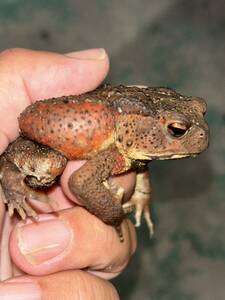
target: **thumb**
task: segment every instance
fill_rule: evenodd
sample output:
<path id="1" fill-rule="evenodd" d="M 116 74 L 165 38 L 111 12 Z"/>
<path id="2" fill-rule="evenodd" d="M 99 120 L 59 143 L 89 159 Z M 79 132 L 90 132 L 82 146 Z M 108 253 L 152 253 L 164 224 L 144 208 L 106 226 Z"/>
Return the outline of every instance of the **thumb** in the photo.
<path id="1" fill-rule="evenodd" d="M 1 121 L 0 138 L 0 154 L 4 151 L 8 144 L 18 136 L 19 130 L 17 120 L 19 113 L 34 100 L 73 94 L 79 94 L 93 89 L 98 86 L 105 77 L 108 71 L 109 65 L 108 57 L 106 53 L 103 49 L 95 49 L 69 53 L 64 55 L 55 53 L 36 51 L 25 49 L 12 49 L 1 52 L 0 56 L 0 117 Z"/>

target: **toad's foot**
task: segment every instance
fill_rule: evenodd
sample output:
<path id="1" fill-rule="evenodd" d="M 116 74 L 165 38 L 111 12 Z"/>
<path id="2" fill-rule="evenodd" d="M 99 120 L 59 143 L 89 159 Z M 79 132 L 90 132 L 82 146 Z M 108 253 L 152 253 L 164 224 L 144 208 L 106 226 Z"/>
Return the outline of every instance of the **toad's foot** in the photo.
<path id="1" fill-rule="evenodd" d="M 123 209 L 125 214 L 131 213 L 131 212 L 135 210 L 135 219 L 136 221 L 135 226 L 138 227 L 141 225 L 141 220 L 142 214 L 143 214 L 147 224 L 149 230 L 150 238 L 153 236 L 154 232 L 154 227 L 153 223 L 151 219 L 151 215 L 149 205 L 151 194 L 151 188 L 148 171 L 146 171 L 137 174 L 136 184 L 134 193 L 129 201 L 123 204 Z"/>
<path id="2" fill-rule="evenodd" d="M 149 205 L 151 193 L 151 188 L 149 178 L 149 173 L 145 171 L 146 172 L 138 173 L 137 176 L 135 190 L 130 200 L 122 205 L 123 209 L 125 215 L 129 214 L 135 211 L 135 219 L 136 221 L 135 226 L 138 227 L 141 225 L 141 221 L 142 213 L 145 219 L 149 230 L 150 238 L 154 235 L 154 226 L 151 217 Z M 109 180 L 104 182 L 105 187 L 110 190 L 114 197 L 121 203 L 124 195 L 124 189 L 120 186 L 113 180 L 109 179 Z M 121 226 L 116 226 L 116 230 L 121 242 L 123 241 L 123 237 L 122 233 Z"/>
<path id="3" fill-rule="evenodd" d="M 103 183 L 106 188 L 110 190 L 110 191 L 118 202 L 122 203 L 122 201 L 124 194 L 124 188 L 118 185 L 115 181 L 116 180 L 114 180 L 110 178 L 109 180 L 103 182 Z"/>
<path id="4" fill-rule="evenodd" d="M 4 159 L 2 159 L 0 163 L 1 167 L 0 174 L 0 184 L 1 190 L 0 190 L 3 201 L 7 204 L 10 217 L 14 214 L 15 209 L 23 220 L 27 217 L 32 217 L 37 219 L 37 214 L 33 208 L 29 204 L 27 201 L 29 199 L 38 200 L 44 202 L 48 202 L 48 197 L 44 194 L 36 191 L 27 186 L 24 181 L 25 177 L 14 164 Z"/>
<path id="5" fill-rule="evenodd" d="M 124 213 L 127 214 L 135 210 L 135 218 L 136 224 L 135 222 L 135 227 L 139 227 L 141 224 L 141 220 L 142 214 L 143 214 L 149 230 L 150 238 L 153 236 L 154 232 L 154 227 L 153 223 L 151 219 L 151 215 L 149 205 L 149 201 L 150 195 L 148 194 L 143 194 L 142 192 L 136 191 L 135 192 L 129 202 L 126 202 L 123 206 Z"/>

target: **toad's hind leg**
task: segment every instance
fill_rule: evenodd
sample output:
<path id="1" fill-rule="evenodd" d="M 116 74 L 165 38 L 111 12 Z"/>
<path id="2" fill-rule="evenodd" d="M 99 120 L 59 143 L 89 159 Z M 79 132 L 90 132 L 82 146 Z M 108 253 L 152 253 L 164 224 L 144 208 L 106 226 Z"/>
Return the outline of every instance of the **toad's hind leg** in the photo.
<path id="1" fill-rule="evenodd" d="M 94 157 L 86 162 L 83 166 L 72 174 L 69 180 L 69 186 L 71 191 L 87 209 L 90 212 L 107 224 L 115 227 L 121 241 L 123 241 L 122 233 L 120 229 L 120 225 L 125 216 L 122 208 L 121 199 L 123 195 L 122 190 L 118 190 L 111 184 L 107 182 L 110 175 L 124 171 L 123 158 L 116 148 L 111 147 L 99 153 Z"/>
<path id="2" fill-rule="evenodd" d="M 154 227 L 153 223 L 151 219 L 151 216 L 149 204 L 151 195 L 151 186 L 149 176 L 149 171 L 145 171 L 137 174 L 135 190 L 131 198 L 128 202 L 124 203 L 123 206 L 124 213 L 129 213 L 135 210 L 135 218 L 136 222 L 134 226 L 139 227 L 141 223 L 141 218 L 142 214 L 143 214 L 149 230 L 150 237 L 152 237 L 154 233 Z"/>

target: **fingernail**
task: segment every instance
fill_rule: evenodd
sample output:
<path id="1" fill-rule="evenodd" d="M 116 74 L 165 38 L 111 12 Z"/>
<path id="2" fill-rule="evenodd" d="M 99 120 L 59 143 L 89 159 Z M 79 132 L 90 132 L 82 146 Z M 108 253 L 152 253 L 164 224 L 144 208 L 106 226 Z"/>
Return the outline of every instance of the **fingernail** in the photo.
<path id="1" fill-rule="evenodd" d="M 17 232 L 18 242 L 18 246 L 21 253 L 28 262 L 33 265 L 37 265 L 45 263 L 49 263 L 50 259 L 56 259 L 65 252 L 69 245 L 72 239 L 72 231 L 65 222 L 53 216 L 49 216 L 46 220 L 45 216 L 44 219 L 40 217 L 38 222 L 29 223 L 25 225 L 18 226 Z"/>
<path id="2" fill-rule="evenodd" d="M 105 59 L 106 55 L 106 53 L 105 49 L 101 48 L 97 48 L 99 49 L 90 49 L 81 51 L 66 53 L 65 56 L 66 56 L 77 59 L 84 60 L 101 60 Z"/>
<path id="3" fill-rule="evenodd" d="M 34 282 L 31 280 L 23 279 L 25 280 L 20 280 L 12 279 L 14 280 L 9 280 L 5 282 L 0 284 L 0 299 L 3 300 L 31 300 L 29 299 L 36 300 L 40 300 L 42 299 L 42 295 L 40 287 Z"/>

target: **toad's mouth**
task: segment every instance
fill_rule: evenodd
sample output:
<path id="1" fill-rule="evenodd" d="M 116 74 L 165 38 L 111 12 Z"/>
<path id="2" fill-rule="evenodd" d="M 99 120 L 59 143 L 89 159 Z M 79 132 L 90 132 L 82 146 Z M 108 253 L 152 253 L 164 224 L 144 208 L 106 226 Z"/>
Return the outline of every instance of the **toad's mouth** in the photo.
<path id="1" fill-rule="evenodd" d="M 146 156 L 147 159 L 152 160 L 165 160 L 178 159 L 190 157 L 195 157 L 200 153 L 190 153 L 186 154 L 182 153 L 178 154 L 169 154 L 163 153 L 165 154 L 157 155 L 152 155 Z"/>
<path id="2" fill-rule="evenodd" d="M 154 158 L 160 160 L 173 159 L 179 159 L 189 157 L 195 157 L 197 156 L 196 152 L 195 154 L 176 154 L 165 156 L 161 156 L 157 158 L 158 157 Z"/>

